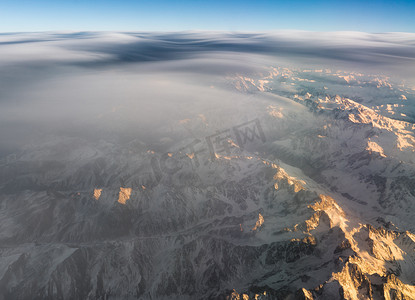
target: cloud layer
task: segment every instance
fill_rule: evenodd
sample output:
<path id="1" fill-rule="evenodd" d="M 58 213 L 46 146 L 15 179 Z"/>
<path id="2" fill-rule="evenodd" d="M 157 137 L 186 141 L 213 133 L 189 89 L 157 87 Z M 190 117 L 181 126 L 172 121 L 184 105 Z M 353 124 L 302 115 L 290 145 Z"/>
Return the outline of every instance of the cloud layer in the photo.
<path id="1" fill-rule="evenodd" d="M 168 126 L 169 122 L 194 114 L 210 111 L 222 112 L 225 117 L 229 110 L 244 101 L 227 88 L 223 79 L 230 75 L 258 72 L 271 65 L 314 66 L 349 69 L 389 74 L 414 83 L 415 51 L 415 34 L 394 33 L 376 34 L 353 32 L 335 32 L 321 33 L 297 31 L 263 33 L 190 32 L 168 33 L 119 33 L 109 32 L 49 33 L 0 34 L 0 126 L 1 154 L 8 153 L 25 144 L 36 135 L 61 131 L 95 136 L 99 133 L 120 132 L 133 128 L 138 131 L 149 133 Z"/>

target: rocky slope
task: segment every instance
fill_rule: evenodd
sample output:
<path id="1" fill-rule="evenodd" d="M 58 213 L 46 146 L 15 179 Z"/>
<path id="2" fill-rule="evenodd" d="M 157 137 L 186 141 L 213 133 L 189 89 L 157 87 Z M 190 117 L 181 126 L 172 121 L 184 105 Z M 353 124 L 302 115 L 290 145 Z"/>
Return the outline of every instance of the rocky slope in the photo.
<path id="1" fill-rule="evenodd" d="M 383 79 L 341 73 L 304 71 L 273 67 L 268 73 L 253 77 L 237 75 L 228 77 L 223 85 L 250 97 L 244 100 L 255 119 L 228 117 L 212 112 L 197 113 L 155 130 L 151 143 L 145 137 L 93 139 L 66 135 L 50 136 L 17 152 L 1 163 L 0 183 L 0 299 L 346 299 L 415 299 L 415 222 L 413 216 L 415 205 L 415 140 L 413 119 L 409 113 L 401 118 L 394 118 L 394 106 L 379 109 L 382 101 L 369 105 L 364 93 L 371 94 L 372 89 L 386 88 L 401 97 L 395 101 L 408 101 L 414 97 L 409 90 L 402 91 Z M 352 97 L 358 87 L 366 88 L 359 99 Z M 355 84 L 349 96 L 345 91 L 347 85 Z"/>

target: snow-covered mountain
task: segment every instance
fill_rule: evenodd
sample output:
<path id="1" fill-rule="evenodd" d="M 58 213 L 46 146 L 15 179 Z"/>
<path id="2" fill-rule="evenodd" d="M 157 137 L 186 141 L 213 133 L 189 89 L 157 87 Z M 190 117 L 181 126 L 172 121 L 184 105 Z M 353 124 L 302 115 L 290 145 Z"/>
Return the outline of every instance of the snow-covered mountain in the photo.
<path id="1" fill-rule="evenodd" d="M 134 99 L 107 106 L 105 94 L 99 106 L 80 101 L 89 116 L 79 124 L 86 132 L 59 128 L 54 132 L 46 132 L 2 159 L 0 171 L 0 299 L 415 299 L 415 90 L 383 76 L 324 69 L 273 66 L 254 72 L 234 72 L 208 79 L 199 87 L 209 99 L 197 104 L 181 90 L 194 94 L 194 82 L 183 84 L 180 72 L 171 77 L 148 74 L 156 85 L 136 95 L 180 95 L 183 99 L 178 110 L 168 101 L 155 102 L 152 106 L 133 106 Z M 164 117 L 156 121 L 145 119 L 155 111 Z M 122 80 L 133 86 L 128 69 Z M 170 87 L 180 81 L 179 89 L 172 91 Z M 81 122 L 74 116 L 73 129 Z M 102 131 L 87 131 L 95 125 Z M 114 71 L 110 78 L 122 76 Z M 114 81 L 103 81 L 112 86 Z"/>

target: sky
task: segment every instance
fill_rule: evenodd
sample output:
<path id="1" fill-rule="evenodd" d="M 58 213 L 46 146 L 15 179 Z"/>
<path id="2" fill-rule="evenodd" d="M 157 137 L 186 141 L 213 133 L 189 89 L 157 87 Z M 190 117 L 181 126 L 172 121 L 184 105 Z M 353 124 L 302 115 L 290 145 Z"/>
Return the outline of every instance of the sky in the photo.
<path id="1" fill-rule="evenodd" d="M 402 0 L 392 1 L 335 1 L 313 1 L 305 0 L 283 1 L 258 0 L 254 1 L 234 1 L 214 0 L 208 1 L 192 0 L 178 0 L 174 1 L 160 0 L 81 0 L 62 1 L 58 0 L 0 0 L 0 32 L 58 31 L 158 31 L 207 30 L 242 31 L 262 31 L 283 30 L 340 31 L 389 32 L 415 32 L 415 1 L 406 1 Z"/>

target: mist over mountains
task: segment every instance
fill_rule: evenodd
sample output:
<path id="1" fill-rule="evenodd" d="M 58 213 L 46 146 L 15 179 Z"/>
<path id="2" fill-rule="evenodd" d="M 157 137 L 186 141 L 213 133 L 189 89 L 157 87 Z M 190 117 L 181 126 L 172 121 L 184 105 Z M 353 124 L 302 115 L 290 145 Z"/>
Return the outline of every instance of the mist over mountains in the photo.
<path id="1" fill-rule="evenodd" d="M 415 74 L 415 34 L 405 33 L 315 32 L 289 31 L 254 33 L 189 31 L 185 32 L 71 32 L 11 33 L 0 36 L 0 299 L 415 299 Z"/>

